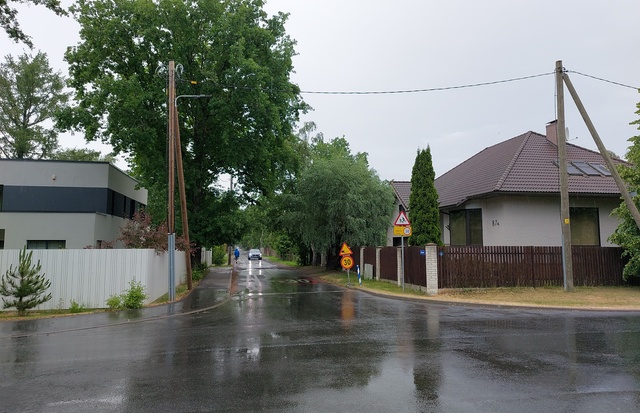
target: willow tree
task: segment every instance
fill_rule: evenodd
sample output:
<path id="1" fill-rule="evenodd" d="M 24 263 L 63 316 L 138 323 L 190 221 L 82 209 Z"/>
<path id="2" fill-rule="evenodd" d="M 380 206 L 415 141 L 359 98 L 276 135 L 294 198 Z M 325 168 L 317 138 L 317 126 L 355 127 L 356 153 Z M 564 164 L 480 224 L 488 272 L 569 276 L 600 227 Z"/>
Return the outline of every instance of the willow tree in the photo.
<path id="1" fill-rule="evenodd" d="M 261 193 L 273 192 L 281 178 L 291 168 L 293 128 L 301 110 L 305 110 L 298 87 L 290 81 L 294 43 L 285 32 L 286 15 L 281 13 L 270 17 L 263 10 L 264 0 L 232 0 L 185 2 L 180 0 L 80 0 L 70 9 L 80 24 L 80 43 L 68 49 L 65 58 L 70 67 L 70 85 L 74 90 L 78 105 L 68 112 L 60 125 L 84 131 L 87 140 L 112 144 L 115 154 L 128 154 L 133 173 L 149 191 L 150 202 L 155 207 L 154 216 L 164 216 L 166 197 L 167 75 L 165 68 L 168 61 L 173 60 L 177 66 L 176 96 L 186 96 L 177 99 L 191 236 L 200 246 L 236 241 L 239 229 L 233 223 L 240 200 L 215 186 L 220 177 L 227 174 L 233 177 L 235 193 L 246 199 Z"/>
<path id="2" fill-rule="evenodd" d="M 377 245 L 384 244 L 390 216 L 393 209 L 393 193 L 388 183 L 381 181 L 374 170 L 369 167 L 365 153 L 352 155 L 347 141 L 343 138 L 337 138 L 328 143 L 316 139 L 311 149 L 311 160 L 299 175 L 293 207 L 287 216 L 289 224 L 298 230 L 303 243 L 317 252 L 327 254 L 327 268 L 332 269 L 339 267 L 338 252 L 343 241 L 352 246 Z"/>

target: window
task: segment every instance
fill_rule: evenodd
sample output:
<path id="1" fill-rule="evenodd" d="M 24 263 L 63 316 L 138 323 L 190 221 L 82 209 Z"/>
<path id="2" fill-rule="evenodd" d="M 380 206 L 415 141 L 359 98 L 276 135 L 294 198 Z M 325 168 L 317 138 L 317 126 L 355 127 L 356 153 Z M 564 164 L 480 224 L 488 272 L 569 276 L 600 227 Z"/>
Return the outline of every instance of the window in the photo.
<path id="1" fill-rule="evenodd" d="M 599 222 L 598 208 L 570 208 L 570 219 L 571 239 L 572 245 L 593 245 L 598 246 L 600 245 Z"/>
<path id="2" fill-rule="evenodd" d="M 567 171 L 568 175 L 587 176 L 611 176 L 611 172 L 603 165 L 599 163 L 580 161 L 571 161 L 567 163 Z M 560 163 L 554 159 L 553 164 L 558 167 Z"/>
<path id="3" fill-rule="evenodd" d="M 611 176 L 611 173 L 604 165 L 596 163 L 589 163 L 589 165 L 596 169 L 598 171 L 604 176 Z"/>
<path id="4" fill-rule="evenodd" d="M 582 161 L 573 161 L 574 166 L 581 170 L 583 172 L 587 175 L 592 176 L 600 176 L 600 172 L 586 162 Z"/>
<path id="5" fill-rule="evenodd" d="M 5 229 L 0 229 L 0 249 L 4 249 L 5 231 Z"/>
<path id="6" fill-rule="evenodd" d="M 482 209 L 466 209 L 468 210 L 454 211 L 450 213 L 450 222 L 449 226 L 450 232 L 450 245 L 483 245 L 482 218 Z"/>
<path id="7" fill-rule="evenodd" d="M 3 193 L 4 185 L 0 185 L 0 210 L 2 210 L 3 200 Z"/>
<path id="8" fill-rule="evenodd" d="M 27 240 L 27 249 L 66 249 L 66 240 Z"/>

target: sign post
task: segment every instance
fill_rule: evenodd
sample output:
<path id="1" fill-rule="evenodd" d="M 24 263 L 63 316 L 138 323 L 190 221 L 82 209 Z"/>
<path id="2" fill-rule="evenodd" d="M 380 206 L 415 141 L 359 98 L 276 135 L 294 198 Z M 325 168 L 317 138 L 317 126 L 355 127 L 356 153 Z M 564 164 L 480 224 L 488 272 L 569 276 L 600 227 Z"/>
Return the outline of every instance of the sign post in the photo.
<path id="1" fill-rule="evenodd" d="M 351 286 L 350 279 L 350 269 L 354 266 L 354 261 L 351 256 L 352 252 L 345 241 L 342 246 L 339 254 L 341 257 L 341 267 L 347 271 L 348 278 L 348 282 L 347 286 Z"/>
<path id="2" fill-rule="evenodd" d="M 412 230 L 410 222 L 404 211 L 400 211 L 394 223 L 394 235 L 399 235 L 401 238 L 401 253 L 402 281 L 402 288 L 404 293 L 405 287 L 405 276 L 404 271 L 405 267 L 404 258 L 404 238 L 412 235 Z"/>

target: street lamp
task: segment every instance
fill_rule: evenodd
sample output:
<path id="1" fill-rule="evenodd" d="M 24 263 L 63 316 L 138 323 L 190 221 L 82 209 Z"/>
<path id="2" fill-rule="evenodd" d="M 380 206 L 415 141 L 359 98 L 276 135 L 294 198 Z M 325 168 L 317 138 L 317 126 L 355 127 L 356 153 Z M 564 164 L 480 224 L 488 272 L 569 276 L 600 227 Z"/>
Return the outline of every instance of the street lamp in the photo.
<path id="1" fill-rule="evenodd" d="M 168 120 L 168 161 L 169 165 L 168 178 L 169 182 L 168 195 L 168 227 L 169 295 L 169 301 L 175 300 L 175 223 L 174 200 L 175 196 L 174 191 L 175 180 L 174 169 L 174 162 L 177 166 L 181 205 L 181 212 L 183 227 L 183 231 L 187 245 L 186 256 L 186 262 L 188 289 L 192 290 L 192 273 L 190 255 L 190 244 L 186 204 L 186 198 L 183 169 L 179 129 L 177 106 L 177 102 L 179 98 L 205 98 L 213 96 L 204 94 L 192 95 L 183 95 L 175 96 L 175 65 L 174 61 L 169 61 L 169 78 L 168 93 L 169 97 Z"/>

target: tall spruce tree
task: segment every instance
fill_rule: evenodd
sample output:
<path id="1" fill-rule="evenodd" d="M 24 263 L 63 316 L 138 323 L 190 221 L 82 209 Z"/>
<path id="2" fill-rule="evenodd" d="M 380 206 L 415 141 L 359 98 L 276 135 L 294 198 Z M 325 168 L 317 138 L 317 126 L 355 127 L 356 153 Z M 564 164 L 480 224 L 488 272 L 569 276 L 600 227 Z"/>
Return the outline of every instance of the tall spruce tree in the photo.
<path id="1" fill-rule="evenodd" d="M 442 244 L 439 214 L 438 199 L 438 195 L 434 184 L 435 174 L 432 163 L 432 158 L 429 145 L 426 150 L 418 150 L 415 162 L 412 170 L 411 185 L 411 191 L 409 203 L 409 217 L 412 227 L 412 235 L 409 239 L 409 245 L 421 246 L 430 243 Z"/>

